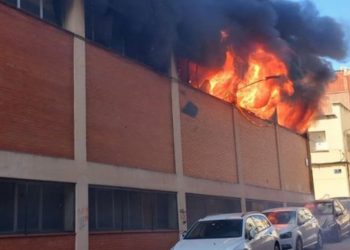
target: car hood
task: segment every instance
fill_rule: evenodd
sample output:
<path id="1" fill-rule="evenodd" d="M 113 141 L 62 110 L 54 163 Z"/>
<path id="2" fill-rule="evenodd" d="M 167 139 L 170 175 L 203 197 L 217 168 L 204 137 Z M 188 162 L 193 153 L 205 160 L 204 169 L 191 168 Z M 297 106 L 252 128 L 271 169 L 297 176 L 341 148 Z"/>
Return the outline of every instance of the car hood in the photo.
<path id="1" fill-rule="evenodd" d="M 275 228 L 279 234 L 283 234 L 288 232 L 292 232 L 296 227 L 296 225 L 290 224 L 278 224 L 273 226 L 275 227 Z"/>
<path id="2" fill-rule="evenodd" d="M 243 247 L 244 242 L 243 238 L 227 238 L 223 239 L 198 239 L 182 240 L 176 244 L 174 250 L 191 250 L 195 249 L 206 250 L 225 250 L 230 249 L 228 250 L 233 250 L 240 246 Z"/>

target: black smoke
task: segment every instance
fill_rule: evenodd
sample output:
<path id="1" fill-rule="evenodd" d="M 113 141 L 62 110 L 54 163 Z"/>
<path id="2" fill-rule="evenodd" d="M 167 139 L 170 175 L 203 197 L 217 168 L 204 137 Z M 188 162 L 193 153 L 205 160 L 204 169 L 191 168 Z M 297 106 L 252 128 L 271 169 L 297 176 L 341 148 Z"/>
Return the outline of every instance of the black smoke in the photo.
<path id="1" fill-rule="evenodd" d="M 231 46 L 239 57 L 242 69 L 253 46 L 257 43 L 263 44 L 268 50 L 273 52 L 281 58 L 289 67 L 290 77 L 296 85 L 296 93 L 293 98 L 301 99 L 307 106 L 316 105 L 326 86 L 334 76 L 334 71 L 327 59 L 341 60 L 347 56 L 347 43 L 342 25 L 329 17 L 321 16 L 311 1 L 296 2 L 284 0 L 86 0 L 87 37 L 110 48 L 148 65 L 157 71 L 166 72 L 169 68 L 170 59 L 173 54 L 178 58 L 184 58 L 195 62 L 203 66 L 220 68 L 225 60 L 225 53 L 227 46 Z M 223 29 L 230 35 L 223 43 L 220 33 Z"/>

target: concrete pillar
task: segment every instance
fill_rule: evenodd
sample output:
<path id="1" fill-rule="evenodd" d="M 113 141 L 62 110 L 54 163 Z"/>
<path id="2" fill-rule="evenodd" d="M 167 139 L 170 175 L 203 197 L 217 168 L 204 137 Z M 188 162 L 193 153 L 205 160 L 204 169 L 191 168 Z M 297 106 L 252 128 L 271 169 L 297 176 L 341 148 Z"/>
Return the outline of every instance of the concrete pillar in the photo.
<path id="1" fill-rule="evenodd" d="M 240 133 L 238 123 L 236 119 L 239 115 L 237 108 L 233 108 L 232 118 L 233 122 L 233 127 L 235 147 L 235 155 L 236 159 L 237 173 L 238 183 L 240 187 L 241 191 L 241 210 L 242 212 L 246 212 L 246 195 L 245 188 L 244 171 L 243 166 L 241 163 L 241 159 L 239 134 Z"/>
<path id="2" fill-rule="evenodd" d="M 173 79 L 178 79 L 178 77 L 174 58 L 172 58 L 171 65 L 171 72 L 172 76 L 171 89 L 172 107 L 173 129 L 174 148 L 175 162 L 175 167 L 177 178 L 177 191 L 178 213 L 178 223 L 179 227 L 180 235 L 187 230 L 187 224 L 186 201 L 186 195 L 184 186 L 183 163 L 182 149 L 181 130 L 180 104 L 179 95 L 179 83 Z"/>
<path id="3" fill-rule="evenodd" d="M 84 0 L 67 0 L 66 2 L 65 11 L 66 9 L 63 24 L 64 28 L 82 37 L 85 37 L 85 17 Z"/>
<path id="4" fill-rule="evenodd" d="M 78 178 L 76 185 L 76 206 L 75 217 L 76 239 L 75 243 L 76 245 L 75 250 L 88 250 L 89 235 L 88 226 L 88 178 L 86 177 L 87 167 L 86 138 L 86 64 L 85 41 L 77 37 L 74 37 L 74 138 L 75 160 L 75 167 L 77 168 Z"/>

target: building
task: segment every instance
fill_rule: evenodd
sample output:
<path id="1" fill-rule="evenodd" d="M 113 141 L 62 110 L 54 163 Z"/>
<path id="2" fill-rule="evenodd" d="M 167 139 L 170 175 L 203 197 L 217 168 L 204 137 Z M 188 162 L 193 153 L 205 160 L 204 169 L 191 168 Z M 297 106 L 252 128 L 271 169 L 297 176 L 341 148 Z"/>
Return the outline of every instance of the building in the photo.
<path id="1" fill-rule="evenodd" d="M 348 70 L 342 70 L 337 72 L 337 80 L 331 84 L 327 92 L 325 103 L 325 112 L 309 129 L 309 134 L 311 157 L 314 189 L 316 199 L 344 196 L 350 196 L 349 183 L 350 135 L 350 94 L 349 90 L 350 78 L 350 74 Z"/>
<path id="2" fill-rule="evenodd" d="M 274 124 L 256 119 L 221 101 L 155 72 L 139 63 L 114 53 L 95 42 L 85 39 L 84 11 L 83 2 L 76 0 L 59 8 L 65 15 L 58 15 L 54 3 L 62 1 L 39 1 L 33 6 L 34 1 L 10 1 L 0 2 L 0 233 L 0 250 L 70 250 L 121 249 L 167 250 L 176 242 L 179 236 L 193 221 L 207 214 L 261 209 L 278 206 L 300 204 L 313 198 L 311 190 L 306 138 Z"/>

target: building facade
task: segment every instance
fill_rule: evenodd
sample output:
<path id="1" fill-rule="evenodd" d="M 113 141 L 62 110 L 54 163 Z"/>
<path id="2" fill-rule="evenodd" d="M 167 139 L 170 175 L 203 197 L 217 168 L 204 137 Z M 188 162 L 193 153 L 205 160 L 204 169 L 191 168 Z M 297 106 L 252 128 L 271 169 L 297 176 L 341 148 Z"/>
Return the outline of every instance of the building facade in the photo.
<path id="1" fill-rule="evenodd" d="M 350 72 L 347 70 L 341 70 L 337 72 L 337 79 L 329 86 L 324 104 L 324 113 L 309 129 L 309 134 L 311 157 L 314 188 L 315 196 L 318 199 L 336 197 L 346 197 L 350 196 L 349 183 L 350 131 L 350 94 L 349 90 L 350 78 Z"/>
<path id="2" fill-rule="evenodd" d="M 262 209 L 279 206 L 301 204 L 312 199 L 306 138 L 274 124 L 260 120 L 219 100 L 198 91 L 171 78 L 158 74 L 146 67 L 85 38 L 85 12 L 83 0 L 64 1 L 64 15 L 58 15 L 53 1 L 39 1 L 37 6 L 31 1 L 17 0 L 0 2 L 0 214 L 0 250 L 36 249 L 70 250 L 121 249 L 167 250 L 171 248 L 185 229 L 197 219 L 208 214 Z"/>

